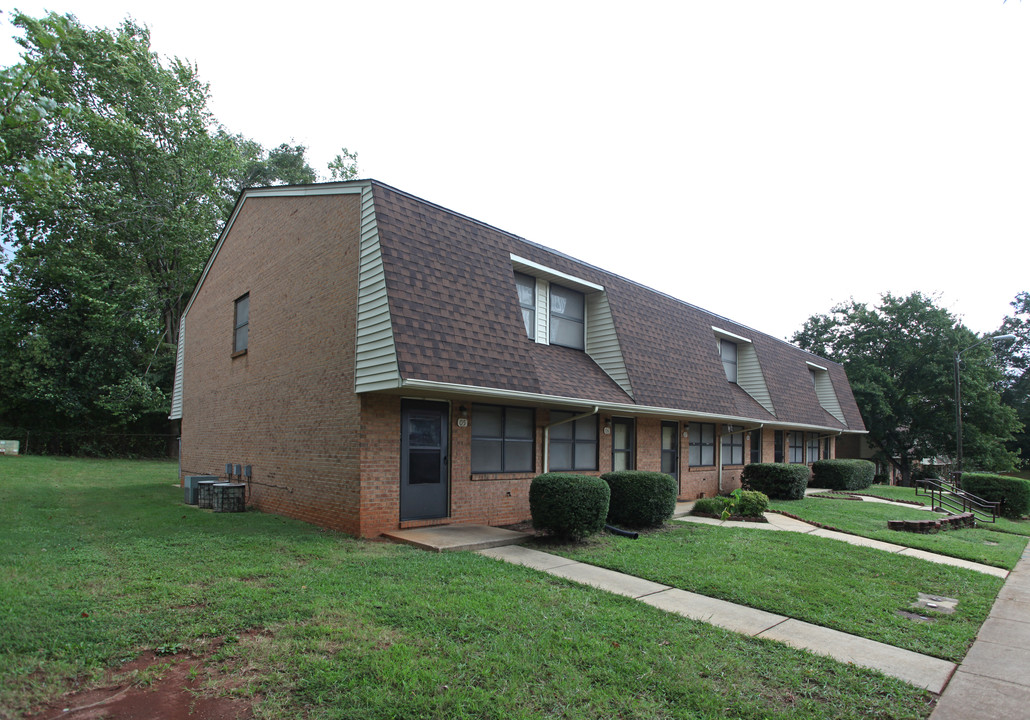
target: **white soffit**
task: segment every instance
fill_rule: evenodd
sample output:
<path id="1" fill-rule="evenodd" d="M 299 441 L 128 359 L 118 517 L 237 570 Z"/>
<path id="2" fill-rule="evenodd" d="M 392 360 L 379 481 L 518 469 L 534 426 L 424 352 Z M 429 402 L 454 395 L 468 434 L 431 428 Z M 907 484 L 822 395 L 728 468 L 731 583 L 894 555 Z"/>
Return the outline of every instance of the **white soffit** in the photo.
<path id="1" fill-rule="evenodd" d="M 604 287 L 590 281 L 567 274 L 510 253 L 510 259 L 515 270 L 537 277 L 541 277 L 565 286 L 586 292 L 604 292 Z"/>
<path id="2" fill-rule="evenodd" d="M 752 344 L 752 340 L 712 325 L 711 328 L 716 335 L 720 338 L 748 344 Z"/>

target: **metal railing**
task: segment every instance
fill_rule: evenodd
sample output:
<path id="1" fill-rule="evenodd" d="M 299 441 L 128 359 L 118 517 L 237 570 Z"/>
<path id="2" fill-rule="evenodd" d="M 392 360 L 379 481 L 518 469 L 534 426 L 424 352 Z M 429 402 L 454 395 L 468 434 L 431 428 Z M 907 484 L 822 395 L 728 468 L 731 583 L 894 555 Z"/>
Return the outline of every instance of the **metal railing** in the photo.
<path id="1" fill-rule="evenodd" d="M 930 497 L 932 508 L 960 513 L 971 512 L 979 521 L 994 523 L 998 515 L 1000 503 L 985 500 L 961 489 L 955 482 L 949 480 L 928 478 L 916 481 L 916 495 L 924 494 Z"/>

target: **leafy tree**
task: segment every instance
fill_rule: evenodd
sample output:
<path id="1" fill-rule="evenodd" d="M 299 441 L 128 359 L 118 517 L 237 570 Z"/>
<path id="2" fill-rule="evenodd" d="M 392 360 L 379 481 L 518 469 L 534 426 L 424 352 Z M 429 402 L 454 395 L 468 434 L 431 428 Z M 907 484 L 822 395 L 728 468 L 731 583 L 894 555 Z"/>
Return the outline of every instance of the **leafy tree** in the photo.
<path id="1" fill-rule="evenodd" d="M 266 152 L 256 143 L 249 143 L 244 145 L 245 151 L 253 151 L 256 155 L 246 166 L 241 184 L 244 187 L 267 186 L 281 183 L 288 184 L 306 184 L 318 182 L 318 174 L 305 160 L 306 147 L 301 144 L 290 145 L 286 143 Z"/>
<path id="2" fill-rule="evenodd" d="M 353 179 L 357 177 L 358 169 L 357 163 L 358 159 L 357 153 L 349 151 L 345 146 L 334 158 L 328 165 L 330 173 L 330 180 L 335 181 L 341 181 Z"/>
<path id="3" fill-rule="evenodd" d="M 1004 402 L 1015 410 L 1023 428 L 1014 434 L 1014 440 L 1009 443 L 1009 449 L 1020 454 L 1024 463 L 1030 458 L 1030 387 L 1030 292 L 1019 292 L 1011 304 L 1015 313 L 1006 317 L 996 334 L 1013 334 L 1017 336 L 1017 340 L 1009 345 L 1004 356 L 1005 364 L 1005 374 L 1002 384 L 1002 395 Z"/>
<path id="4" fill-rule="evenodd" d="M 914 463 L 925 457 L 954 456 L 956 450 L 954 392 L 955 353 L 977 343 L 979 338 L 928 297 L 917 292 L 905 297 L 884 294 L 878 307 L 871 308 L 855 301 L 835 306 L 828 315 L 813 315 L 792 339 L 799 347 L 841 363 L 845 368 L 872 442 L 882 450 L 888 461 L 901 472 L 904 484 L 909 484 Z M 1002 375 L 988 342 L 963 354 L 962 375 L 963 452 L 966 468 L 980 467 L 999 470 L 1012 468 L 1016 457 L 1003 445 L 1020 426 L 1013 410 L 1002 403 L 999 384 Z"/>
<path id="5" fill-rule="evenodd" d="M 39 74 L 47 67 L 44 61 L 32 65 L 20 64 L 13 67 L 0 69 L 0 171 L 0 183 L 7 185 L 14 179 L 21 183 L 43 184 L 67 178 L 71 167 L 63 160 L 56 161 L 36 153 L 31 145 L 24 142 L 25 129 L 49 122 L 53 118 L 68 118 L 78 107 L 59 103 L 52 98 L 41 95 Z M 45 37 L 39 52 L 43 58 L 49 58 L 58 53 L 65 35 L 67 23 L 56 23 L 53 34 Z"/>
<path id="6" fill-rule="evenodd" d="M 18 13 L 13 22 L 21 31 L 22 63 L 0 72 L 0 171 L 0 234 L 13 256 L 0 270 L 0 373 L 4 378 L 0 417 L 25 425 L 124 429 L 165 422 L 181 312 L 242 186 L 313 182 L 319 178 L 306 161 L 304 145 L 285 143 L 270 151 L 219 126 L 208 110 L 208 87 L 200 81 L 195 66 L 178 58 L 163 60 L 150 50 L 150 30 L 128 19 L 114 31 L 84 27 L 74 17 L 53 14 L 37 19 Z"/>

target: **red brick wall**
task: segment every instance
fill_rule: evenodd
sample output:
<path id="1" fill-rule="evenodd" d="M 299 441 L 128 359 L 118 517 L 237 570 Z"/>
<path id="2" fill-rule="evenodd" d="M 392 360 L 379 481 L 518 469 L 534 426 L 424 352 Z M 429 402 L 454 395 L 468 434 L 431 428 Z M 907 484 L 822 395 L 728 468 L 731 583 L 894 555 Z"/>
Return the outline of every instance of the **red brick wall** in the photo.
<path id="1" fill-rule="evenodd" d="M 498 474 L 473 474 L 471 470 L 471 425 L 459 426 L 463 406 L 467 417 L 471 418 L 471 402 L 466 399 L 450 399 L 451 411 L 449 422 L 450 450 L 450 515 L 442 519 L 401 522 L 399 513 L 400 461 L 400 396 L 373 394 L 362 397 L 361 473 L 363 477 L 361 535 L 374 536 L 391 530 L 445 523 L 477 523 L 493 525 L 507 525 L 530 520 L 528 493 L 532 478 L 543 470 L 543 427 L 549 420 L 549 412 L 540 408 L 536 412 L 535 468 L 533 472 Z M 687 426 L 680 422 L 681 499 L 694 499 L 702 493 L 709 497 L 718 493 L 718 468 L 688 469 L 687 464 L 687 439 L 681 436 Z M 643 417 L 636 420 L 636 469 L 658 471 L 661 467 L 660 438 L 661 418 Z M 601 414 L 598 440 L 599 470 L 583 474 L 599 475 L 611 469 L 611 436 L 603 432 L 608 415 Z M 723 468 L 723 492 L 739 487 L 741 465 Z"/>
<path id="2" fill-rule="evenodd" d="M 253 473 L 248 502 L 257 509 L 289 515 L 323 526 L 357 534 L 359 501 L 358 446 L 359 403 L 353 392 L 353 346 L 345 339 L 354 338 L 359 220 L 359 195 L 247 199 L 186 317 L 182 435 L 182 473 L 223 475 L 225 462 L 251 464 Z M 233 359 L 234 300 L 250 292 L 249 346 L 246 354 Z"/>
<path id="3" fill-rule="evenodd" d="M 459 427 L 463 405 L 471 418 L 471 401 L 452 398 L 450 419 L 450 516 L 442 520 L 400 523 L 401 397 L 387 394 L 354 395 L 353 386 L 360 200 L 356 194 L 312 197 L 249 198 L 243 206 L 186 319 L 182 435 L 182 473 L 222 475 L 225 462 L 252 465 L 249 505 L 361 536 L 375 536 L 392 529 L 443 522 L 466 522 L 501 525 L 530 520 L 528 493 L 531 479 L 543 469 L 543 427 L 551 419 L 548 410 L 537 409 L 535 471 L 518 474 L 471 474 L 471 427 Z M 680 499 L 718 494 L 718 467 L 688 468 L 687 423 L 679 422 Z M 635 422 L 635 462 L 637 470 L 661 470 L 661 417 L 640 417 Z M 232 358 L 234 300 L 250 293 L 249 347 L 246 354 Z M 596 476 L 611 469 L 611 435 L 603 432 L 609 416 L 601 413 Z M 723 493 L 740 486 L 741 465 L 722 468 Z M 773 461 L 773 429 L 763 431 L 763 461 Z M 749 438 L 745 444 L 745 460 L 749 459 Z"/>

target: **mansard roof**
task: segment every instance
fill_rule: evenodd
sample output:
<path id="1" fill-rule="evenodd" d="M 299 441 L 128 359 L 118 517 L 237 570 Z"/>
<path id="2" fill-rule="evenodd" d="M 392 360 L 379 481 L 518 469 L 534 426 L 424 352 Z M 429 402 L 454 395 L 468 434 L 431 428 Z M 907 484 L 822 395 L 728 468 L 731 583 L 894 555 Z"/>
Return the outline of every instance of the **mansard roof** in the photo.
<path id="1" fill-rule="evenodd" d="M 772 337 L 619 276 L 379 183 L 370 182 L 399 373 L 402 380 L 424 381 L 609 404 L 665 409 L 688 414 L 850 431 L 865 430 L 842 366 Z M 604 288 L 629 382 L 618 383 L 583 351 L 534 342 L 525 332 L 513 275 L 513 257 Z M 724 330 L 753 345 L 768 391 L 769 409 L 726 377 L 713 328 Z M 845 422 L 841 422 L 820 404 L 811 376 L 811 363 L 829 373 Z"/>
<path id="2" fill-rule="evenodd" d="M 357 180 L 337 183 L 244 190 L 218 241 L 183 316 L 183 322 L 247 199 L 355 194 L 361 197 L 356 336 L 339 340 L 355 343 L 355 391 L 448 392 L 491 401 L 549 405 L 553 407 L 602 407 L 607 411 L 736 424 L 758 423 L 839 432 L 864 432 L 864 426 L 842 366 L 703 309 L 374 180 Z M 585 291 L 588 306 L 586 351 L 539 342 L 527 336 L 514 277 L 515 270 Z M 739 383 L 728 382 L 719 353 L 719 338 L 737 342 L 741 358 Z M 181 331 L 171 418 L 181 417 L 183 335 Z M 822 373 L 819 393 L 812 375 Z M 326 241 L 312 234 L 310 242 Z"/>

